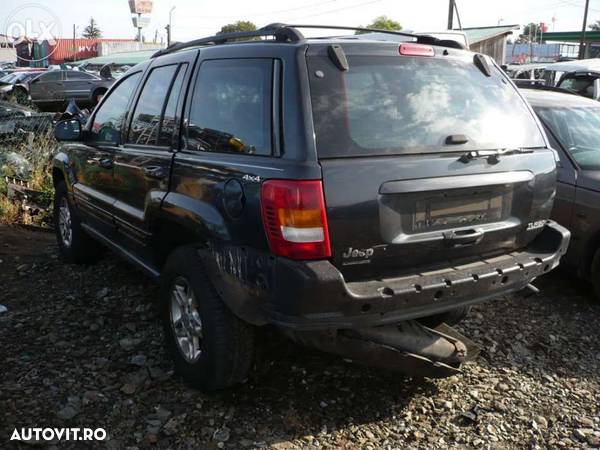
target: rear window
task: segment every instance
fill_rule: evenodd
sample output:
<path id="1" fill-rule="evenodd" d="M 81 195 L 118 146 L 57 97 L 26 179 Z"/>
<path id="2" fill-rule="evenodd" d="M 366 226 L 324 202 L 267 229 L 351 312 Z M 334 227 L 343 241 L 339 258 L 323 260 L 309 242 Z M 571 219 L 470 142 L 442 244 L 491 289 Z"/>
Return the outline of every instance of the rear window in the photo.
<path id="1" fill-rule="evenodd" d="M 529 109 L 513 87 L 494 66 L 492 77 L 487 77 L 469 60 L 415 57 L 357 56 L 348 58 L 350 69 L 346 73 L 337 69 L 327 57 L 308 57 L 313 114 L 318 149 L 320 157 L 375 155 L 510 148 L 537 148 L 545 145 L 541 132 Z M 465 145 L 446 145 L 446 138 L 451 135 L 465 135 L 469 139 Z"/>

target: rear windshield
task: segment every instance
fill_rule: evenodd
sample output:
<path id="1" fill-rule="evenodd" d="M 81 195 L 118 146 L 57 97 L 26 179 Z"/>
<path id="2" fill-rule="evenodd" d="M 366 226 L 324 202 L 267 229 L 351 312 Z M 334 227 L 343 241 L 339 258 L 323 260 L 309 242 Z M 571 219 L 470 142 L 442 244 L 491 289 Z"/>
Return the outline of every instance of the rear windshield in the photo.
<path id="1" fill-rule="evenodd" d="M 558 138 L 564 147 L 580 167 L 585 170 L 600 170 L 600 128 L 600 107 L 557 107 L 555 108 L 540 108 L 535 110 L 543 121 Z"/>
<path id="2" fill-rule="evenodd" d="M 451 59 L 418 57 L 356 56 L 348 58 L 350 69 L 344 72 L 336 68 L 328 57 L 308 57 L 312 105 L 318 152 L 321 157 L 332 157 L 472 150 L 478 149 L 527 148 L 543 147 L 545 143 L 533 116 L 514 88 L 494 66 L 491 78 L 486 76 L 470 61 Z M 446 139 L 452 135 L 465 135 L 469 142 L 459 145 L 446 145 Z"/>

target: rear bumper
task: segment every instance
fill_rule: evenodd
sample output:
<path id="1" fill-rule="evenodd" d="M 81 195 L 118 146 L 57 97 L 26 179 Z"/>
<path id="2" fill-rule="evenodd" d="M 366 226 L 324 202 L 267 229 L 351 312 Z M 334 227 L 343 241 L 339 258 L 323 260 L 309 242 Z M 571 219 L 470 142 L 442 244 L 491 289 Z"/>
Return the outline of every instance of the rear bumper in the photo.
<path id="1" fill-rule="evenodd" d="M 490 259 L 481 259 L 467 265 L 449 267 L 439 270 L 414 274 L 397 278 L 356 282 L 346 282 L 340 272 L 329 261 L 298 262 L 280 258 L 276 261 L 272 286 L 267 304 L 268 321 L 281 327 L 293 330 L 355 329 L 395 323 L 431 315 L 494 298 L 523 289 L 534 279 L 556 267 L 569 245 L 570 231 L 552 221 L 548 221 L 539 236 L 526 248 Z"/>

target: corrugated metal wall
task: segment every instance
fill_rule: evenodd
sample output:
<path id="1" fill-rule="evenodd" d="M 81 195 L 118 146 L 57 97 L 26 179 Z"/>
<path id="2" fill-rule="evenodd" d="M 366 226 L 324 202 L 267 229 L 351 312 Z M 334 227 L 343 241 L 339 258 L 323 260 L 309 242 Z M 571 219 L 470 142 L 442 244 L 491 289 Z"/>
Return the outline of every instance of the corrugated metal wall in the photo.
<path id="1" fill-rule="evenodd" d="M 482 53 L 486 55 L 490 56 L 499 64 L 505 64 L 505 56 L 507 36 L 500 36 L 481 41 L 470 45 L 470 50 L 474 52 Z"/>
<path id="2" fill-rule="evenodd" d="M 135 41 L 128 39 L 57 39 L 54 46 L 51 45 L 49 50 L 50 54 L 49 59 L 50 64 L 60 64 L 66 61 L 75 61 L 99 56 L 99 44 L 106 42 L 118 42 L 131 43 Z"/>
<path id="3" fill-rule="evenodd" d="M 166 46 L 159 43 L 142 43 L 135 41 L 103 41 L 98 43 L 98 56 L 103 56 L 112 55 L 118 53 L 153 50 L 157 50 L 165 47 Z"/>

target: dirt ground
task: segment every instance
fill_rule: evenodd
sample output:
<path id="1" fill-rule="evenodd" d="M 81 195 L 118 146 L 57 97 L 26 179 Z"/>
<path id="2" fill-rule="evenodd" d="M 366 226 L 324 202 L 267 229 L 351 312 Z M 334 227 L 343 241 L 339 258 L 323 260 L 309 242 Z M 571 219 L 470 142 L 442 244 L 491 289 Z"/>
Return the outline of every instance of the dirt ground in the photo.
<path id="1" fill-rule="evenodd" d="M 108 441 L 92 445 L 101 448 L 195 448 L 274 448 L 397 449 L 414 448 L 600 448 L 600 305 L 592 300 L 589 286 L 557 271 L 535 284 L 544 289 L 541 295 L 528 299 L 509 297 L 479 305 L 459 329 L 485 349 L 477 361 L 468 365 L 462 374 L 443 380 L 420 380 L 349 364 L 334 356 L 299 347 L 270 330 L 260 333 L 260 354 L 248 383 L 230 391 L 207 395 L 189 388 L 175 375 L 163 347 L 156 307 L 157 288 L 139 272 L 109 253 L 93 266 L 69 266 L 59 260 L 52 233 L 0 226 L 0 303 L 9 309 L 0 315 L 0 448 L 11 448 L 10 435 L 16 427 L 105 427 Z M 42 445 L 59 448 L 83 448 L 79 445 L 61 442 Z"/>

